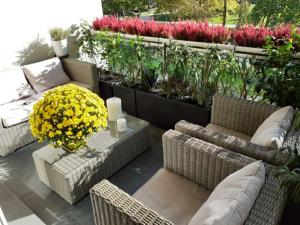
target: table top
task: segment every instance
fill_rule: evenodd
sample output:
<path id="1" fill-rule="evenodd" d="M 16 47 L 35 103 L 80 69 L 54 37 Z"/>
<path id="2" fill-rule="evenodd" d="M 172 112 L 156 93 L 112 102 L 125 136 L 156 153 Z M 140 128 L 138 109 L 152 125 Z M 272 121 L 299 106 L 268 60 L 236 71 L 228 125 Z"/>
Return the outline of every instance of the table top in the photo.
<path id="1" fill-rule="evenodd" d="M 37 155 L 40 159 L 46 162 L 52 166 L 50 167 L 55 167 L 61 172 L 65 174 L 69 173 L 72 169 L 72 168 L 76 169 L 81 165 L 90 160 L 95 160 L 95 158 L 105 156 L 108 151 L 123 140 L 128 138 L 137 132 L 141 131 L 145 127 L 149 126 L 149 123 L 141 119 L 128 115 L 126 115 L 125 118 L 127 122 L 127 131 L 123 132 L 117 132 L 117 127 L 116 122 L 110 122 L 107 128 L 99 132 L 94 134 L 89 138 L 87 140 L 87 146 L 81 149 L 74 153 L 69 153 L 65 151 L 60 148 L 57 149 L 50 145 L 48 145 L 34 152 L 33 155 Z M 63 169 L 66 168 L 66 170 Z"/>

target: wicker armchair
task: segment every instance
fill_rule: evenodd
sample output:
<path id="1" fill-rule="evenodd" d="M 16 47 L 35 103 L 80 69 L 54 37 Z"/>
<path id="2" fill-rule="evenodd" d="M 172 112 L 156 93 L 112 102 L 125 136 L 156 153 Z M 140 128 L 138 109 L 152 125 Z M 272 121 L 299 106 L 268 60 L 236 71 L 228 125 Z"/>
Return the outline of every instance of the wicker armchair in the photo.
<path id="1" fill-rule="evenodd" d="M 266 118 L 274 112 L 279 109 L 279 108 L 269 104 L 262 103 L 246 100 L 231 96 L 226 96 L 217 94 L 213 98 L 211 123 L 204 127 L 184 121 L 179 121 L 175 126 L 175 130 L 209 142 L 256 159 L 262 160 L 273 165 L 283 165 L 289 158 L 288 154 L 283 153 L 275 149 L 254 144 L 250 142 L 251 137 Z M 300 132 L 290 129 L 283 144 L 284 147 L 293 145 L 300 142 Z"/>
<path id="2" fill-rule="evenodd" d="M 255 160 L 246 156 L 231 151 L 189 136 L 176 131 L 170 130 L 163 135 L 163 144 L 164 166 L 163 170 L 168 171 L 167 173 L 180 177 L 193 186 L 192 191 L 200 187 L 208 191 L 212 190 L 227 176 Z M 165 206 L 163 198 L 168 198 L 169 192 L 175 189 L 183 189 L 180 185 L 175 185 L 170 188 L 163 188 L 162 184 L 156 183 L 157 192 L 149 196 L 162 204 L 161 210 L 154 211 L 153 207 L 146 203 L 140 198 L 139 191 L 144 188 L 150 189 L 149 181 L 132 196 L 130 196 L 106 180 L 101 181 L 90 190 L 93 211 L 96 225 L 163 225 L 188 224 L 189 218 L 184 221 L 176 222 L 166 215 L 169 207 L 180 213 L 185 210 L 185 205 L 177 202 L 185 198 L 184 193 L 178 193 L 177 197 L 171 198 L 171 203 Z M 279 224 L 287 197 L 287 190 L 279 190 L 277 181 L 270 173 L 272 166 L 265 164 L 267 178 L 245 223 L 247 225 L 272 225 Z M 158 175 L 159 171 L 150 180 L 155 179 Z M 193 204 L 191 199 L 187 207 Z"/>
<path id="3" fill-rule="evenodd" d="M 5 156 L 26 145 L 35 141 L 35 138 L 32 136 L 28 121 L 25 121 L 9 127 L 5 127 L 1 120 L 0 125 L 0 156 Z M 93 64 L 68 58 L 63 58 L 65 59 L 61 59 L 62 64 L 65 71 L 71 79 L 71 83 L 76 84 L 89 89 L 95 93 L 99 93 L 98 78 L 96 66 L 97 65 Z M 22 99 L 18 107 L 22 107 L 25 103 L 27 99 Z M 32 97 L 28 97 L 28 101 L 37 100 Z"/>

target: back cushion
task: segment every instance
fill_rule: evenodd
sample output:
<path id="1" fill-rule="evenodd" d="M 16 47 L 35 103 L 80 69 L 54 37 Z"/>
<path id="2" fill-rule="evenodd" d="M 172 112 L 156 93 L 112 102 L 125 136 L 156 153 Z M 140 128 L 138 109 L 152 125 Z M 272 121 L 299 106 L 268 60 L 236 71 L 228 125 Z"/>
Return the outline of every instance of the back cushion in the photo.
<path id="1" fill-rule="evenodd" d="M 70 79 L 64 71 L 61 63 L 58 57 L 32 64 L 27 65 L 23 66 L 23 70 L 27 78 L 32 86 L 38 93 L 49 89 L 66 83 L 70 81 Z"/>
<path id="2" fill-rule="evenodd" d="M 282 145 L 286 135 L 290 127 L 294 117 L 295 112 L 291 106 L 287 106 L 276 111 L 269 116 L 258 128 L 253 136 L 250 141 L 251 142 L 258 145 L 279 149 L 280 149 Z"/>
<path id="3" fill-rule="evenodd" d="M 0 87 L 0 105 L 13 101 L 21 99 L 30 96 L 35 93 L 28 83 L 21 68 L 16 68 L 11 70 L 0 72 L 0 80 L 1 78 Z"/>
<path id="4" fill-rule="evenodd" d="M 253 205 L 265 181 L 265 171 L 263 163 L 261 161 L 257 161 L 250 164 L 227 177 L 217 186 L 208 199 L 200 208 L 188 224 L 190 225 L 243 225 L 246 220 Z"/>

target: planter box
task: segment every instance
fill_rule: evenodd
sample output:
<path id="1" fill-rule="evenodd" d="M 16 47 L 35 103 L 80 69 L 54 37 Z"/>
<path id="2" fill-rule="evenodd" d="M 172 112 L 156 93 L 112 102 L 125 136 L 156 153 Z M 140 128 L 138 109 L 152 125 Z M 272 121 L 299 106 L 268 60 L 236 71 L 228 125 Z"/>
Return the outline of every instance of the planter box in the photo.
<path id="1" fill-rule="evenodd" d="M 105 101 L 109 98 L 113 97 L 113 92 L 112 85 L 107 81 L 101 81 L 100 79 L 99 84 L 99 94 L 101 98 Z"/>
<path id="2" fill-rule="evenodd" d="M 140 91 L 136 91 L 136 98 L 137 116 L 149 122 L 154 125 L 164 129 L 174 129 L 174 126 L 178 121 L 183 120 L 204 126 L 208 124 L 210 120 L 210 115 L 209 111 L 205 108 L 197 106 L 198 105 L 189 104 L 158 96 L 153 94 Z"/>
<path id="3" fill-rule="evenodd" d="M 241 46 L 236 46 L 235 48 L 235 52 L 240 53 L 246 53 L 256 55 L 266 55 L 266 50 L 262 48 L 247 47 Z"/>
<path id="4" fill-rule="evenodd" d="M 113 96 L 120 98 L 121 98 L 122 102 L 122 107 L 123 111 L 124 111 L 130 115 L 135 116 L 136 116 L 136 104 L 135 89 L 128 88 L 119 86 L 113 86 Z"/>

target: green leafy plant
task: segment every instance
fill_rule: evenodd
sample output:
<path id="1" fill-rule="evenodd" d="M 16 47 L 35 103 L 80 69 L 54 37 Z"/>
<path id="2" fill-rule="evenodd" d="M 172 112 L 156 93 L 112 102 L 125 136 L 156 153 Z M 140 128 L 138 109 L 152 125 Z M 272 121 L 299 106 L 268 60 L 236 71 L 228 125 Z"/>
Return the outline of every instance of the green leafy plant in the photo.
<path id="1" fill-rule="evenodd" d="M 55 27 L 49 30 L 49 32 L 50 36 L 52 41 L 58 41 L 63 40 L 67 38 L 69 34 L 69 31 L 59 27 Z"/>
<path id="2" fill-rule="evenodd" d="M 190 89 L 194 90 L 194 94 L 193 94 L 199 105 L 210 106 L 212 97 L 218 90 L 218 84 L 220 73 L 219 75 L 217 69 L 220 65 L 221 57 L 217 49 L 211 48 L 204 54 L 200 52 L 196 51 L 192 53 L 191 61 L 191 65 L 190 78 L 189 82 L 192 88 Z"/>
<path id="3" fill-rule="evenodd" d="M 291 34 L 295 39 L 281 39 L 277 40 L 272 37 L 268 37 L 266 42 L 267 44 L 265 47 L 267 53 L 267 57 L 265 61 L 262 61 L 258 69 L 258 74 L 259 80 L 256 85 L 256 91 L 261 91 L 263 99 L 276 104 L 280 106 L 292 105 L 296 108 L 300 108 L 300 102 L 297 100 L 300 99 L 300 76 L 299 78 L 300 70 L 300 65 L 292 59 L 295 52 L 295 46 L 299 46 L 298 40 L 296 34 Z"/>
<path id="4" fill-rule="evenodd" d="M 274 172 L 274 175 L 279 178 L 280 178 L 281 188 L 288 188 L 290 192 L 290 196 L 292 200 L 296 203 L 300 203 L 300 161 L 299 136 L 294 136 L 298 140 L 294 140 L 294 144 L 292 147 L 288 147 L 284 148 L 281 150 L 290 155 L 290 159 L 286 164 L 286 165 L 278 167 L 277 168 Z M 295 130 L 295 132 L 299 132 L 300 126 L 300 113 L 298 113 L 300 112 L 296 113 L 293 124 L 294 125 L 290 128 Z"/>
<path id="5" fill-rule="evenodd" d="M 142 39 L 138 37 L 134 39 L 126 40 L 121 34 L 117 34 L 108 42 L 102 47 L 106 49 L 105 51 L 105 55 L 107 62 L 109 72 L 110 71 L 117 75 L 117 79 L 122 86 L 131 87 L 136 87 L 140 86 L 142 73 L 143 73 L 143 65 L 142 63 L 146 53 L 146 51 L 142 43 Z"/>
<path id="6" fill-rule="evenodd" d="M 167 95 L 168 97 L 175 96 L 180 100 L 189 94 L 187 90 L 188 86 L 187 79 L 189 72 L 190 67 L 189 66 L 190 57 L 192 52 L 190 47 L 175 44 L 168 47 L 166 51 L 165 60 L 164 71 L 164 75 L 163 82 L 161 87 Z"/>
<path id="7" fill-rule="evenodd" d="M 151 90 L 155 85 L 158 79 L 162 74 L 163 64 L 163 57 L 162 50 L 158 48 L 148 47 L 145 52 L 145 54 L 143 60 L 143 69 L 142 73 L 141 82 L 142 89 L 149 90 Z"/>
<path id="8" fill-rule="evenodd" d="M 76 41 L 79 48 L 80 48 L 80 52 L 79 57 L 87 61 L 91 61 L 91 62 L 95 63 L 100 70 L 107 70 L 107 51 L 109 51 L 109 47 L 114 38 L 110 33 L 105 31 L 101 31 L 95 32 L 90 24 L 86 21 L 82 21 L 79 25 L 75 27 L 73 35 L 76 37 Z"/>
<path id="9" fill-rule="evenodd" d="M 299 22 L 300 18 L 300 12 L 298 7 L 295 6 L 299 5 L 299 0 L 256 0 L 256 3 L 251 13 L 250 17 L 252 22 L 256 24 L 262 24 L 268 26 L 274 26 L 278 24 L 289 23 L 293 23 L 295 24 Z"/>
<path id="10" fill-rule="evenodd" d="M 295 201 L 293 202 L 299 203 L 300 201 L 300 156 L 297 149 L 293 149 L 294 156 L 293 159 L 288 162 L 287 165 L 280 167 L 274 172 L 275 176 L 279 177 L 280 179 L 281 184 L 281 188 L 287 187 L 290 191 L 291 195 L 291 198 Z"/>

